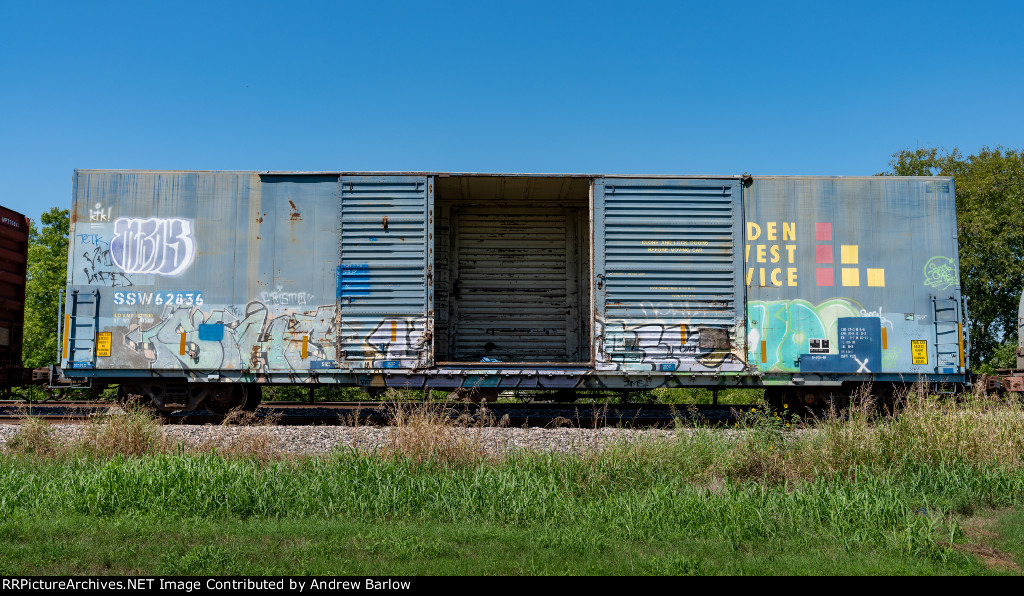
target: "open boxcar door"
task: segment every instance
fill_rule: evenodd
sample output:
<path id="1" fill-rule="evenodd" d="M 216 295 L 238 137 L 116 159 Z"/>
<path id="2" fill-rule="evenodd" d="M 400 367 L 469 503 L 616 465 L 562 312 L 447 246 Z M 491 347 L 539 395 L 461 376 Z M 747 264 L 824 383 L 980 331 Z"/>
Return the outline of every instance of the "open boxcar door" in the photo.
<path id="1" fill-rule="evenodd" d="M 342 331 L 339 341 L 340 366 L 344 368 L 369 369 L 415 369 L 433 365 L 432 331 L 433 327 L 433 180 L 425 176 L 341 176 L 340 263 L 338 273 L 338 300 Z"/>
<path id="2" fill-rule="evenodd" d="M 745 365 L 743 287 L 737 251 L 742 244 L 742 224 L 740 182 L 734 179 L 676 179 L 600 178 L 594 182 L 594 255 L 595 369 L 602 370 L 711 373 L 742 370 Z"/>

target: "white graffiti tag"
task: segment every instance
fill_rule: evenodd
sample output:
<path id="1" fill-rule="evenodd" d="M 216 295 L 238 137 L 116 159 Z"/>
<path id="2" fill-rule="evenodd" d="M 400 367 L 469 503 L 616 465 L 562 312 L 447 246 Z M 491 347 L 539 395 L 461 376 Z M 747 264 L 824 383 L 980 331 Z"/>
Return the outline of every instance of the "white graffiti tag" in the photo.
<path id="1" fill-rule="evenodd" d="M 154 274 L 168 276 L 174 276 L 183 272 L 192 262 L 195 256 L 195 242 L 192 236 L 192 221 L 175 218 L 149 218 L 145 219 L 119 218 L 114 221 L 114 235 L 110 243 L 110 256 L 113 263 L 124 272 L 131 274 Z"/>
<path id="2" fill-rule="evenodd" d="M 96 203 L 93 208 L 89 210 L 89 216 L 90 222 L 109 222 L 112 211 L 112 207 L 105 207 L 100 203 Z"/>

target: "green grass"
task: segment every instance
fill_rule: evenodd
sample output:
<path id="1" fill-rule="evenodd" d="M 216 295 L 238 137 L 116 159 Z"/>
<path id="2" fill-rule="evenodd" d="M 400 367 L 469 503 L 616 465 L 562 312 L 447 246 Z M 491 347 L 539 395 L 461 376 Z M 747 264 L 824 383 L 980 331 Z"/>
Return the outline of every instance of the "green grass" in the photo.
<path id="1" fill-rule="evenodd" d="M 909 400 L 900 417 L 876 420 L 865 407 L 848 418 L 819 421 L 811 431 L 791 432 L 800 424 L 760 408 L 741 421 L 741 436 L 695 428 L 671 440 L 612 445 L 574 455 L 517 453 L 497 458 L 464 441 L 440 417 L 410 413 L 393 443 L 374 453 L 339 451 L 325 457 L 297 459 L 231 448 L 196 453 L 168 443 L 136 416 L 111 419 L 90 430 L 82 444 L 55 448 L 44 426 L 29 424 L 0 459 L 0 521 L 0 574 L 208 574 L 599 574 L 960 574 L 1019 573 L 1024 560 L 1024 415 L 1018 403 L 964 397 L 945 401 L 923 397 Z"/>
<path id="2" fill-rule="evenodd" d="M 735 543 L 723 537 L 694 536 L 679 530 L 652 537 L 626 537 L 610 534 L 595 526 L 562 527 L 552 524 L 513 526 L 503 524 L 349 520 L 328 518 L 241 519 L 171 518 L 164 516 L 58 517 L 19 515 L 0 522 L 0 548 L 7 556 L 0 560 L 0 575 L 68 574 L 73 575 L 320 575 L 343 576 L 434 574 L 455 575 L 487 574 L 514 575 L 608 574 L 619 575 L 798 574 L 984 574 L 993 572 L 968 554 L 946 548 L 933 557 L 882 548 L 850 550 L 824 536 L 808 541 L 786 539 Z"/>
<path id="3" fill-rule="evenodd" d="M 138 458 L 88 458 L 49 462 L 11 456 L 0 461 L 0 546 L 10 555 L 4 574 L 101 572 L 110 547 L 155 549 L 131 562 L 143 573 L 205 573 L 201 565 L 234 561 L 231 573 L 268 572 L 280 568 L 258 553 L 256 537 L 283 534 L 318 553 L 303 564 L 331 565 L 333 560 L 361 561 L 351 572 L 382 572 L 379 553 L 362 555 L 365 539 L 338 551 L 326 533 L 331 528 L 344 541 L 375 536 L 389 573 L 838 573 L 950 573 L 977 573 L 985 570 L 969 556 L 940 543 L 965 541 L 955 513 L 968 514 L 975 507 L 1022 507 L 1024 473 L 959 465 L 909 465 L 887 472 L 853 469 L 848 476 L 782 485 L 750 480 L 705 482 L 674 462 L 653 463 L 625 452 L 589 460 L 565 456 L 523 456 L 472 466 L 442 467 L 349 452 L 327 459 L 269 464 L 210 455 L 161 455 Z M 163 535 L 171 528 L 199 534 L 173 547 Z M 294 569 L 294 573 L 348 573 L 343 567 Z M 178 554 L 152 559 L 152 553 L 166 551 Z M 437 558 L 401 554 L 433 552 Z M 118 566 L 134 559 L 117 555 Z M 128 535 L 109 535 L 111 526 Z M 460 545 L 479 554 L 469 558 Z M 136 572 L 119 567 L 110 573 Z"/>

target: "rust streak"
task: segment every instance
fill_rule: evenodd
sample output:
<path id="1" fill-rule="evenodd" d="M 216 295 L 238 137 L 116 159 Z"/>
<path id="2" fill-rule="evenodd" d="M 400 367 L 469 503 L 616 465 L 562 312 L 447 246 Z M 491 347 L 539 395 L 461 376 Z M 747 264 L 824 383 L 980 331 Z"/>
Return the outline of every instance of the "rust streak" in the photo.
<path id="1" fill-rule="evenodd" d="M 290 206 L 291 211 L 290 215 L 290 219 L 294 221 L 302 219 L 301 215 L 293 201 L 289 199 L 288 202 Z"/>

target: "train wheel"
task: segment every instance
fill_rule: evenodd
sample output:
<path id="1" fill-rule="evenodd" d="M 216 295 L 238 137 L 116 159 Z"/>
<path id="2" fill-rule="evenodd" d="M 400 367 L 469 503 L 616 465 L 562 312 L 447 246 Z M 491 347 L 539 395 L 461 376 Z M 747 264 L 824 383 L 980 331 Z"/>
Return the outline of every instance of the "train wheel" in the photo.
<path id="1" fill-rule="evenodd" d="M 834 394 L 838 391 L 834 388 L 822 387 L 787 387 L 782 390 L 782 404 L 784 409 L 801 418 L 822 418 L 828 416 L 830 412 L 841 410 L 841 403 Z"/>
<path id="2" fill-rule="evenodd" d="M 235 383 L 219 383 L 210 385 L 206 390 L 207 394 L 201 405 L 214 414 L 225 415 L 232 410 L 239 409 L 253 412 L 260 403 L 260 389 L 258 385 L 247 385 Z"/>

